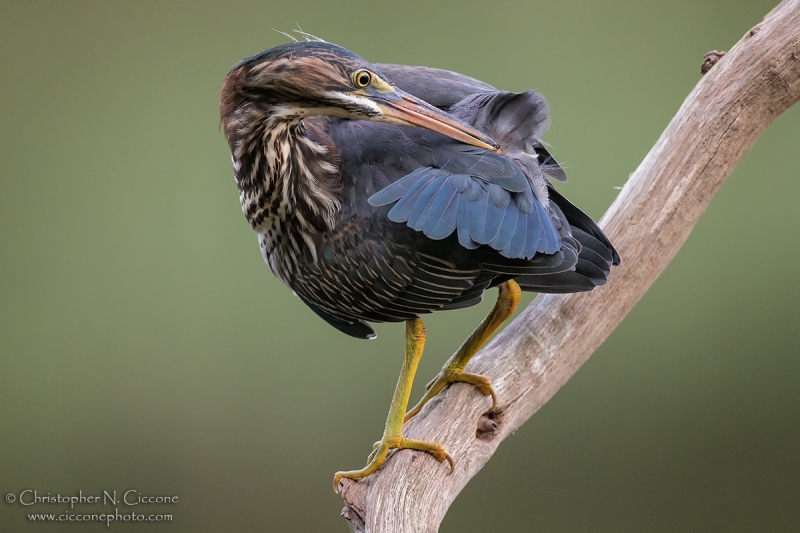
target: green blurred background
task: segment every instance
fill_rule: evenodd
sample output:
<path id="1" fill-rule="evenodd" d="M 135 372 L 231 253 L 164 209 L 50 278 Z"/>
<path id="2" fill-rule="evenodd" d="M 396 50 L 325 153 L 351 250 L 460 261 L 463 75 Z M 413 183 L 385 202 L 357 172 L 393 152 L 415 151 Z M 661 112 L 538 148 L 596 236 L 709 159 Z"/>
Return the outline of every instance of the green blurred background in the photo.
<path id="1" fill-rule="evenodd" d="M 156 531 L 347 531 L 330 484 L 334 470 L 360 467 L 382 427 L 401 361 L 402 325 L 379 325 L 375 343 L 352 340 L 323 323 L 273 277 L 261 259 L 256 240 L 241 214 L 226 144 L 218 128 L 218 93 L 223 76 L 237 60 L 287 40 L 271 29 L 301 28 L 375 61 L 428 65 L 460 71 L 509 90 L 537 89 L 549 97 L 554 123 L 546 138 L 571 177 L 564 192 L 597 219 L 604 212 L 697 81 L 704 52 L 729 48 L 775 4 L 764 0 L 560 1 L 500 2 L 101 2 L 3 2 L 0 33 L 0 493 L 28 490 L 66 494 L 134 489 L 148 495 L 179 495 L 178 505 L 119 509 L 174 514 L 172 524 L 115 524 L 112 529 Z M 672 264 L 613 335 L 557 396 L 501 448 L 453 505 L 441 532 L 622 531 L 800 531 L 800 252 L 796 243 L 800 192 L 800 108 L 778 118 L 739 165 Z M 434 315 L 427 320 L 430 337 L 414 397 L 489 307 L 488 301 L 477 308 Z M 0 505 L 0 531 L 83 531 L 105 529 L 103 524 L 30 524 L 26 512 L 65 512 L 64 505 Z M 109 507 L 83 506 L 85 512 L 107 512 Z"/>

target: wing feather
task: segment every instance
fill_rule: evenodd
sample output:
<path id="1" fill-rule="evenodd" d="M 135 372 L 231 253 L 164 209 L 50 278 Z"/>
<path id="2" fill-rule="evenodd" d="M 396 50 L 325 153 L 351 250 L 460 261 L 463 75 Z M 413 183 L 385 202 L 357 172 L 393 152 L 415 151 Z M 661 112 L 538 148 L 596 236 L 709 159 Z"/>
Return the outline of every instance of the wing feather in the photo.
<path id="1" fill-rule="evenodd" d="M 442 186 L 437 193 L 430 205 L 430 210 L 427 214 L 422 229 L 423 233 L 432 239 L 437 240 L 443 239 L 452 234 L 456 227 L 458 209 L 457 194 L 452 177 L 447 177 L 444 181 Z"/>
<path id="2" fill-rule="evenodd" d="M 537 253 L 553 254 L 561 247 L 561 237 L 546 210 L 533 193 L 531 185 L 526 181 L 527 189 L 517 193 L 517 182 L 504 177 L 498 179 L 468 174 L 452 174 L 449 170 L 427 167 L 418 169 L 378 192 L 369 198 L 369 203 L 376 207 L 394 203 L 388 214 L 390 221 L 402 223 L 434 240 L 442 240 L 455 232 L 462 247 L 471 250 L 487 244 L 508 258 L 532 259 Z M 459 170 L 468 170 L 469 165 L 462 163 L 450 167 Z M 484 163 L 476 163 L 476 169 Z M 486 159 L 482 154 L 478 159 Z"/>
<path id="3" fill-rule="evenodd" d="M 408 226 L 413 229 L 419 231 L 423 229 L 426 215 L 431 209 L 431 205 L 435 197 L 447 181 L 447 177 L 440 179 L 434 179 L 428 184 L 420 194 L 411 213 L 408 218 Z M 434 216 L 440 214 L 436 212 L 431 212 Z"/>

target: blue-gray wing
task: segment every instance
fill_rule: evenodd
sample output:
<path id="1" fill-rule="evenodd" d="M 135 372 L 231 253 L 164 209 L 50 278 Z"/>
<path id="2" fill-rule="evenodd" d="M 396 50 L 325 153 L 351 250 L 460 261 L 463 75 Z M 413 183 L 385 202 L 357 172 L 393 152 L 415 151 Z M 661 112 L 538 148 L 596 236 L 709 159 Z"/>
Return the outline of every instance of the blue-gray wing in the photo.
<path id="1" fill-rule="evenodd" d="M 561 238 L 545 208 L 535 195 L 529 181 L 516 166 L 503 157 L 487 151 L 463 145 L 448 146 L 451 155 L 437 168 L 428 166 L 419 168 L 384 188 L 369 198 L 369 203 L 375 207 L 395 203 L 387 215 L 391 221 L 402 223 L 434 240 L 442 240 L 455 233 L 461 246 L 471 250 L 487 244 L 503 256 L 512 259 L 531 259 L 536 253 L 553 254 L 561 248 Z"/>
<path id="2" fill-rule="evenodd" d="M 544 101 L 534 93 L 485 93 L 485 87 L 457 83 L 433 83 L 421 76 L 415 83 L 417 91 L 428 82 L 430 94 L 415 94 L 448 109 L 461 119 L 491 131 L 503 148 L 499 153 L 479 149 L 422 128 L 331 117 L 310 117 L 303 122 L 342 170 L 341 206 L 334 229 L 314 235 L 316 256 L 301 265 L 301 273 L 293 287 L 297 295 L 331 325 L 355 337 L 370 338 L 374 333 L 368 322 L 395 322 L 438 310 L 466 307 L 478 303 L 487 289 L 514 278 L 523 289 L 544 292 L 571 292 L 589 290 L 605 282 L 611 265 L 620 261 L 612 246 L 591 219 L 563 198 L 546 180 L 544 172 L 558 178 L 560 169 L 536 137 L 543 128 Z M 459 95 L 456 102 L 450 93 L 451 88 Z"/>
<path id="3" fill-rule="evenodd" d="M 566 174 L 539 138 L 549 126 L 549 110 L 545 98 L 535 91 L 529 90 L 519 93 L 500 91 L 482 81 L 462 74 L 435 68 L 389 64 L 377 64 L 378 68 L 401 89 L 442 109 L 465 121 L 488 135 L 502 146 L 504 152 L 524 167 L 530 167 L 529 155 L 535 155 L 535 161 L 544 173 L 560 181 L 567 181 Z"/>

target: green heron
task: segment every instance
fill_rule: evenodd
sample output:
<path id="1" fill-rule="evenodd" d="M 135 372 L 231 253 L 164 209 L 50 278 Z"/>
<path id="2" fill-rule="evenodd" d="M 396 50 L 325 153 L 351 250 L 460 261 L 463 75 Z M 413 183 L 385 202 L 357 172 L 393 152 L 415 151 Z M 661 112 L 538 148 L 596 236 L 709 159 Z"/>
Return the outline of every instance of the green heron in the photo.
<path id="1" fill-rule="evenodd" d="M 406 322 L 405 358 L 381 440 L 376 443 L 364 469 L 335 473 L 334 489 L 342 478 L 364 478 L 379 469 L 391 449 L 421 449 L 454 468 L 454 462 L 441 444 L 404 438 L 402 425 L 451 382 L 473 383 L 496 406 L 497 400 L 489 378 L 464 371 L 471 357 L 515 310 L 522 290 L 556 293 L 586 291 L 604 283 L 619 256 L 598 226 L 554 188 L 545 176 L 564 181 L 567 176 L 539 139 L 549 123 L 546 100 L 536 92 L 508 93 L 469 77 L 440 69 L 371 63 L 339 46 L 315 40 L 280 45 L 238 62 L 225 77 L 221 97 L 221 120 L 230 150 L 243 213 L 258 236 L 261 251 L 272 272 L 321 318 L 344 333 L 364 340 L 376 337 L 368 322 Z M 429 312 L 473 306 L 492 286 L 499 289 L 496 306 L 436 376 L 418 404 L 406 413 L 412 383 L 425 343 L 425 328 L 419 317 Z"/>

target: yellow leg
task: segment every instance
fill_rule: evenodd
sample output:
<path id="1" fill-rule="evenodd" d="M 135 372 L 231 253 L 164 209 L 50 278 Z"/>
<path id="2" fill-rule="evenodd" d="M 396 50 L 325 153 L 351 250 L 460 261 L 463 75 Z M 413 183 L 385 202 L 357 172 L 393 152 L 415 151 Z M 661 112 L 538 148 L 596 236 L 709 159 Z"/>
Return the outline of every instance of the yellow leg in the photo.
<path id="1" fill-rule="evenodd" d="M 362 470 L 345 471 L 337 472 L 334 477 L 334 490 L 338 493 L 338 485 L 342 478 L 356 479 L 367 477 L 376 471 L 386 460 L 389 450 L 394 449 L 411 449 L 423 451 L 430 453 L 440 462 L 447 460 L 450 465 L 450 473 L 454 471 L 454 461 L 441 444 L 405 438 L 402 433 L 405 411 L 407 407 L 414 378 L 423 350 L 425 342 L 425 326 L 419 318 L 406 321 L 406 337 L 405 358 L 399 379 L 393 396 L 382 439 L 375 444 L 372 452 L 369 456 L 367 465 Z"/>
<path id="2" fill-rule="evenodd" d="M 496 408 L 497 398 L 489 378 L 476 374 L 464 372 L 464 369 L 472 357 L 514 312 L 519 303 L 521 295 L 521 289 L 515 281 L 511 280 L 498 285 L 498 298 L 494 308 L 462 345 L 456 353 L 446 362 L 442 370 L 426 387 L 426 392 L 422 399 L 405 415 L 404 421 L 408 421 L 420 411 L 425 404 L 451 383 L 462 382 L 469 383 L 479 388 L 484 395 L 492 397 L 492 409 Z"/>

